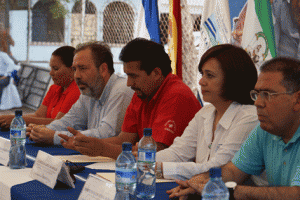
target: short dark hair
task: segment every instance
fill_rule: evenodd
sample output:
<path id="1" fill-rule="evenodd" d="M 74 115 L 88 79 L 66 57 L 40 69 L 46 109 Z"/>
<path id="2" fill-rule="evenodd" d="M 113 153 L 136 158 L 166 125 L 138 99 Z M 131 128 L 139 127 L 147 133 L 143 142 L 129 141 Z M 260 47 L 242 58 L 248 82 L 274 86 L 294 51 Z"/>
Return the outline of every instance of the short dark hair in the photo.
<path id="1" fill-rule="evenodd" d="M 72 65 L 74 56 L 75 48 L 70 46 L 63 46 L 55 50 L 52 54 L 54 56 L 58 56 L 66 67 L 70 68 Z"/>
<path id="2" fill-rule="evenodd" d="M 97 41 L 95 42 L 89 42 L 80 44 L 76 47 L 75 54 L 82 50 L 89 49 L 92 51 L 93 60 L 96 67 L 99 68 L 101 64 L 106 63 L 108 67 L 110 74 L 113 74 L 115 71 L 113 65 L 113 56 L 111 52 L 110 47 L 105 43 L 101 41 Z"/>
<path id="3" fill-rule="evenodd" d="M 295 92 L 300 90 L 300 61 L 292 58 L 281 57 L 277 57 L 277 58 L 272 59 L 264 63 L 260 68 L 261 73 L 266 72 L 281 72 L 283 76 L 282 85 L 287 89 L 285 90 L 290 91 Z"/>
<path id="4" fill-rule="evenodd" d="M 215 58 L 219 62 L 222 70 L 224 74 L 224 81 L 222 90 L 223 94 L 222 95 L 225 99 L 235 101 L 241 104 L 248 104 L 253 105 L 254 103 L 250 96 L 250 91 L 254 89 L 258 76 L 256 68 L 252 60 L 248 54 L 245 50 L 239 47 L 229 44 L 221 44 L 213 47 L 206 51 L 201 58 L 199 65 L 199 70 L 201 73 L 203 65 L 210 59 Z"/>
<path id="5" fill-rule="evenodd" d="M 124 62 L 137 61 L 141 61 L 141 64 L 140 69 L 146 71 L 147 75 L 149 75 L 156 67 L 160 68 L 164 77 L 166 77 L 171 71 L 172 73 L 171 63 L 170 59 L 168 55 L 165 51 L 163 46 L 162 45 L 152 41 L 146 39 L 140 38 L 136 38 L 128 43 L 121 51 L 119 58 L 120 60 Z"/>

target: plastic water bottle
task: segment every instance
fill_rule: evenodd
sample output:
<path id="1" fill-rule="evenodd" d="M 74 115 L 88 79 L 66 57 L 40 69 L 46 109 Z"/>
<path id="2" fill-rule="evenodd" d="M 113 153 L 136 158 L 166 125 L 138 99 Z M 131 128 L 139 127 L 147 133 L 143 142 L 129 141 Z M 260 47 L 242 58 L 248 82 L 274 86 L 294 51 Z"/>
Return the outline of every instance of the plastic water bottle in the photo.
<path id="1" fill-rule="evenodd" d="M 10 127 L 10 136 L 11 146 L 9 154 L 9 167 L 12 169 L 21 169 L 26 167 L 26 151 L 25 147 L 26 139 L 26 124 L 23 118 L 22 117 L 22 110 L 16 110 L 15 113 L 15 117 L 12 121 Z"/>
<path id="2" fill-rule="evenodd" d="M 210 179 L 206 184 L 202 192 L 202 200 L 228 200 L 229 198 L 229 192 L 227 188 L 222 180 L 221 175 L 221 168 L 212 168 L 209 170 L 210 174 Z"/>
<path id="3" fill-rule="evenodd" d="M 150 199 L 155 197 L 156 187 L 155 165 L 156 161 L 156 151 L 157 147 L 156 143 L 152 137 L 152 129 L 150 128 L 145 128 L 144 131 L 144 135 L 140 141 L 138 147 L 138 170 L 137 191 L 137 197 L 142 198 Z"/>
<path id="4" fill-rule="evenodd" d="M 122 196 L 128 196 L 129 198 L 129 194 L 135 195 L 134 194 L 136 189 L 137 171 L 137 165 L 136 160 L 132 153 L 132 144 L 125 141 L 122 145 L 122 152 L 118 157 L 116 161 L 116 168 L 115 172 L 116 176 L 115 177 L 116 189 L 117 195 Z"/>

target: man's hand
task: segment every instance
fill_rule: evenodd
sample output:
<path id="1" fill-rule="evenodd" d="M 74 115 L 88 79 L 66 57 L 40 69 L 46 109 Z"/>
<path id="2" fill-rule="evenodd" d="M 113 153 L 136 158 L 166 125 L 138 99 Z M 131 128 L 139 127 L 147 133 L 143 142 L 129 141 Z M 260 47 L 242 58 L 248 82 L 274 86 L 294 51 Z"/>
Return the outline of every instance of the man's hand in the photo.
<path id="1" fill-rule="evenodd" d="M 55 131 L 45 127 L 45 125 L 36 125 L 32 126 L 32 129 L 29 135 L 29 139 L 35 141 L 33 142 L 48 144 L 53 145 L 53 140 L 55 132 Z"/>
<path id="2" fill-rule="evenodd" d="M 188 185 L 192 185 L 203 184 L 205 185 L 210 179 L 209 172 L 205 172 L 207 173 L 201 173 L 203 174 L 196 175 L 189 180 L 188 181 Z"/>
<path id="3" fill-rule="evenodd" d="M 73 136 L 71 137 L 68 136 L 63 134 L 58 134 L 58 136 L 62 138 L 60 142 L 61 142 L 62 146 L 63 146 L 68 149 L 76 150 L 75 146 L 74 145 L 74 138 L 77 136 L 82 135 L 81 133 L 73 128 L 69 127 L 66 128 L 70 131 L 69 132 L 73 134 Z"/>
<path id="4" fill-rule="evenodd" d="M 12 120 L 14 117 L 13 115 L 4 115 L 0 116 L 0 127 L 3 128 L 9 128 Z"/>
<path id="5" fill-rule="evenodd" d="M 138 159 L 138 141 L 135 146 L 132 147 L 132 153 L 136 159 L 137 161 Z"/>
<path id="6" fill-rule="evenodd" d="M 103 147 L 103 143 L 101 139 L 96 138 L 92 137 L 88 137 L 82 134 L 76 134 L 76 136 L 74 138 L 74 144 L 75 150 L 79 151 L 82 154 L 90 156 L 100 156 L 102 155 Z"/>
<path id="7" fill-rule="evenodd" d="M 170 190 L 166 191 L 169 196 L 170 199 L 175 197 L 179 197 L 179 200 L 184 200 L 188 199 L 188 195 L 191 194 L 195 194 L 196 192 L 193 188 L 189 187 L 187 181 L 176 180 L 176 182 L 179 186 L 176 187 Z"/>
<path id="8" fill-rule="evenodd" d="M 205 184 L 203 184 L 191 181 L 190 179 L 187 183 L 190 187 L 191 188 L 195 190 L 195 192 L 196 190 L 198 194 L 201 195 L 203 190 L 205 186 Z"/>
<path id="9" fill-rule="evenodd" d="M 33 127 L 37 125 L 35 124 L 29 124 L 26 128 L 26 136 L 28 137 L 30 137 L 31 132 Z M 29 139 L 30 139 L 31 138 L 29 138 Z"/>

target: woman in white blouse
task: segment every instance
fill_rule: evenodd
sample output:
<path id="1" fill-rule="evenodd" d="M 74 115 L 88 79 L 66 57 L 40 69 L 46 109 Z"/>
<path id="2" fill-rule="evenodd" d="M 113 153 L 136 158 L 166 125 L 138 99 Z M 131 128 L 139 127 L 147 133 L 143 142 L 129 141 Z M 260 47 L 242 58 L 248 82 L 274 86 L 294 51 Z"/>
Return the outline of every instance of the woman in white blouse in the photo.
<path id="1" fill-rule="evenodd" d="M 200 82 L 203 100 L 210 103 L 201 109 L 194 117 L 185 130 L 181 137 L 175 138 L 174 143 L 168 148 L 157 153 L 157 176 L 161 175 L 167 179 L 179 179 L 184 180 L 192 178 L 193 176 L 207 171 L 213 167 L 218 167 L 226 164 L 232 159 L 235 153 L 239 150 L 241 145 L 253 128 L 257 125 L 258 121 L 255 107 L 250 97 L 250 92 L 255 86 L 257 79 L 257 72 L 255 66 L 247 53 L 241 48 L 228 44 L 215 46 L 209 49 L 202 57 L 199 64 L 199 70 L 202 75 Z"/>

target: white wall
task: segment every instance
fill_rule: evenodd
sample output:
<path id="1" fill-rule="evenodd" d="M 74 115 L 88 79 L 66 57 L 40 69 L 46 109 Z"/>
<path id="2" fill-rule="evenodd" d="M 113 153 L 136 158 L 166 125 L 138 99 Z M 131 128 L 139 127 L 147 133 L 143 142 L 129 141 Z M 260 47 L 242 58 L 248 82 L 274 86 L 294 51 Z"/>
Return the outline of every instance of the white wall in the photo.
<path id="1" fill-rule="evenodd" d="M 12 37 L 15 42 L 15 46 L 11 47 L 11 51 L 13 56 L 18 60 L 26 60 L 27 44 L 27 20 L 28 16 L 27 15 L 27 11 L 10 11 L 10 17 L 9 15 L 10 21 L 10 32 Z"/>

